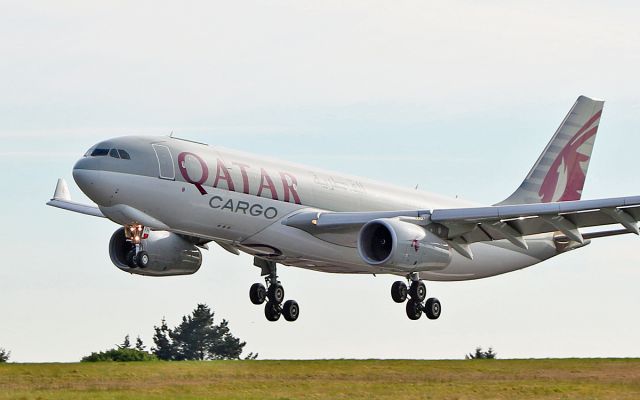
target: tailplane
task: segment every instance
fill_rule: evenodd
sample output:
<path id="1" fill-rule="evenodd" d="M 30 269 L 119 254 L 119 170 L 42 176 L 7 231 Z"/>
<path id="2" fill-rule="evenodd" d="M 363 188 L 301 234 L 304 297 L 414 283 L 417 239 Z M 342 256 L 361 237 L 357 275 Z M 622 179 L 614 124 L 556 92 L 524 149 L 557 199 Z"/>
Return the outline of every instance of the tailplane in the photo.
<path id="1" fill-rule="evenodd" d="M 523 182 L 512 195 L 497 205 L 540 203 L 580 200 L 602 112 L 604 101 L 592 99 L 581 95 L 571 109 Z"/>

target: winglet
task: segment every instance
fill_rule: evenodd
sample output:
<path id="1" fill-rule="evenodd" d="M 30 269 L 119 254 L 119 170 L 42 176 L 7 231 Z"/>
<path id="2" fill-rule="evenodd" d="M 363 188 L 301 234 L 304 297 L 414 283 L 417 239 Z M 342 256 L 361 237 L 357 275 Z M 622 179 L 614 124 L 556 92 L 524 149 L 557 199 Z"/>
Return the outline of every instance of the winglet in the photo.
<path id="1" fill-rule="evenodd" d="M 71 198 L 67 183 L 64 179 L 60 178 L 57 182 L 56 188 L 52 199 L 48 202 L 46 204 L 50 206 L 87 215 L 99 217 L 106 217 L 96 205 L 78 203 L 71 200 Z"/>
<path id="2" fill-rule="evenodd" d="M 59 200 L 70 201 L 71 199 L 70 193 L 66 182 L 63 178 L 59 178 L 57 182 L 56 188 L 52 199 Z"/>

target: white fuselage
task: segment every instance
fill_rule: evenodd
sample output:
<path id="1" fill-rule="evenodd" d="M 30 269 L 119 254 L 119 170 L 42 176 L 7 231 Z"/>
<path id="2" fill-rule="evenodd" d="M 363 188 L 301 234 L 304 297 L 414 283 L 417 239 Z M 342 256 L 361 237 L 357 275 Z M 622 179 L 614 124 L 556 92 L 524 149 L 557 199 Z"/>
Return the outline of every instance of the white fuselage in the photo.
<path id="1" fill-rule="evenodd" d="M 336 211 L 371 211 L 431 209 L 469 207 L 470 203 L 415 190 L 407 189 L 363 179 L 166 137 L 127 137 L 112 140 L 109 144 L 131 149 L 132 160 L 106 160 L 95 166 L 87 159 L 80 160 L 73 172 L 76 182 L 89 197 L 98 204 L 105 216 L 120 224 L 130 223 L 134 217 L 152 227 L 231 245 L 249 254 L 266 255 L 282 264 L 328 272 L 351 273 L 386 273 L 391 272 L 366 264 L 358 254 L 355 242 L 315 236 L 281 223 L 284 218 L 303 210 Z M 467 259 L 454 251 L 451 263 L 442 270 L 417 271 L 424 280 L 465 280 L 491 276 L 527 267 L 559 254 L 551 235 L 547 234 L 528 238 L 529 250 L 523 250 L 504 240 L 472 244 L 474 260 Z"/>

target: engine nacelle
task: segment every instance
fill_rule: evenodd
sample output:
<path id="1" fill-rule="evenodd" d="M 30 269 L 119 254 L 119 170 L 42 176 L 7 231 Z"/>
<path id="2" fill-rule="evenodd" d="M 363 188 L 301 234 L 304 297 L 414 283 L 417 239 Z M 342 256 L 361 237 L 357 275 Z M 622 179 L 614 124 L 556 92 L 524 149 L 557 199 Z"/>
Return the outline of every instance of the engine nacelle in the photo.
<path id="1" fill-rule="evenodd" d="M 148 238 L 142 240 L 141 244 L 143 249 L 149 255 L 149 262 L 146 268 L 133 268 L 129 266 L 127 258 L 128 254 L 135 246 L 125 238 L 124 228 L 120 228 L 112 235 L 109 245 L 109 251 L 110 257 L 115 266 L 126 272 L 142 275 L 153 276 L 163 276 L 186 275 L 192 274 L 198 271 L 202 263 L 202 253 L 196 246 L 177 234 L 165 231 L 150 231 Z"/>
<path id="2" fill-rule="evenodd" d="M 367 264 L 386 268 L 391 271 L 414 272 L 442 269 L 449 265 L 452 255 L 450 247 L 446 242 L 422 227 L 414 224 L 396 219 L 385 218 L 370 221 L 361 228 L 358 238 L 357 246 L 360 256 Z"/>

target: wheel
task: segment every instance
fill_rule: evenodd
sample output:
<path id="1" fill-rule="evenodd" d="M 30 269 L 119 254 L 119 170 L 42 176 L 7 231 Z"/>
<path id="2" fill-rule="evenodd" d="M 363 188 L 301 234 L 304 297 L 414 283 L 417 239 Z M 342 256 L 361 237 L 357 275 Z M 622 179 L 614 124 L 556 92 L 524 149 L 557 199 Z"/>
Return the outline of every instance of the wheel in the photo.
<path id="1" fill-rule="evenodd" d="M 267 292 L 265 286 L 260 283 L 254 283 L 251 287 L 249 293 L 251 302 L 254 304 L 259 305 L 264 303 L 266 299 Z"/>
<path id="2" fill-rule="evenodd" d="M 429 298 L 426 302 L 424 311 L 427 317 L 428 318 L 433 320 L 438 319 L 441 313 L 441 305 L 438 299 L 436 298 Z"/>
<path id="3" fill-rule="evenodd" d="M 417 320 L 421 317 L 422 311 L 421 303 L 417 301 L 414 299 L 410 299 L 407 303 L 406 308 L 406 312 L 409 319 L 413 320 Z"/>
<path id="4" fill-rule="evenodd" d="M 407 286 L 404 282 L 400 281 L 397 281 L 392 284 L 391 291 L 391 295 L 393 300 L 397 303 L 403 303 L 407 298 L 408 291 Z"/>
<path id="5" fill-rule="evenodd" d="M 299 315 L 299 306 L 297 302 L 293 300 L 289 300 L 284 303 L 282 313 L 284 317 L 287 321 L 296 321 Z"/>
<path id="6" fill-rule="evenodd" d="M 411 297 L 419 302 L 422 302 L 426 297 L 427 292 L 425 284 L 421 281 L 413 281 L 410 288 L 410 293 Z"/>
<path id="7" fill-rule="evenodd" d="M 271 301 L 268 301 L 265 306 L 265 317 L 270 321 L 277 321 L 280 317 L 282 312 L 280 307 L 279 304 L 275 303 Z"/>
<path id="8" fill-rule="evenodd" d="M 135 258 L 137 266 L 141 268 L 146 268 L 149 264 L 150 259 L 148 253 L 145 251 L 140 251 L 136 256 Z"/>
<path id="9" fill-rule="evenodd" d="M 268 290 L 268 294 L 269 300 L 278 304 L 282 303 L 283 300 L 285 295 L 283 286 L 282 285 L 278 283 L 273 283 L 275 284 L 271 284 Z"/>
<path id="10" fill-rule="evenodd" d="M 137 267 L 136 262 L 136 258 L 135 249 L 131 249 L 127 254 L 126 258 L 127 264 L 130 268 L 135 268 Z"/>

